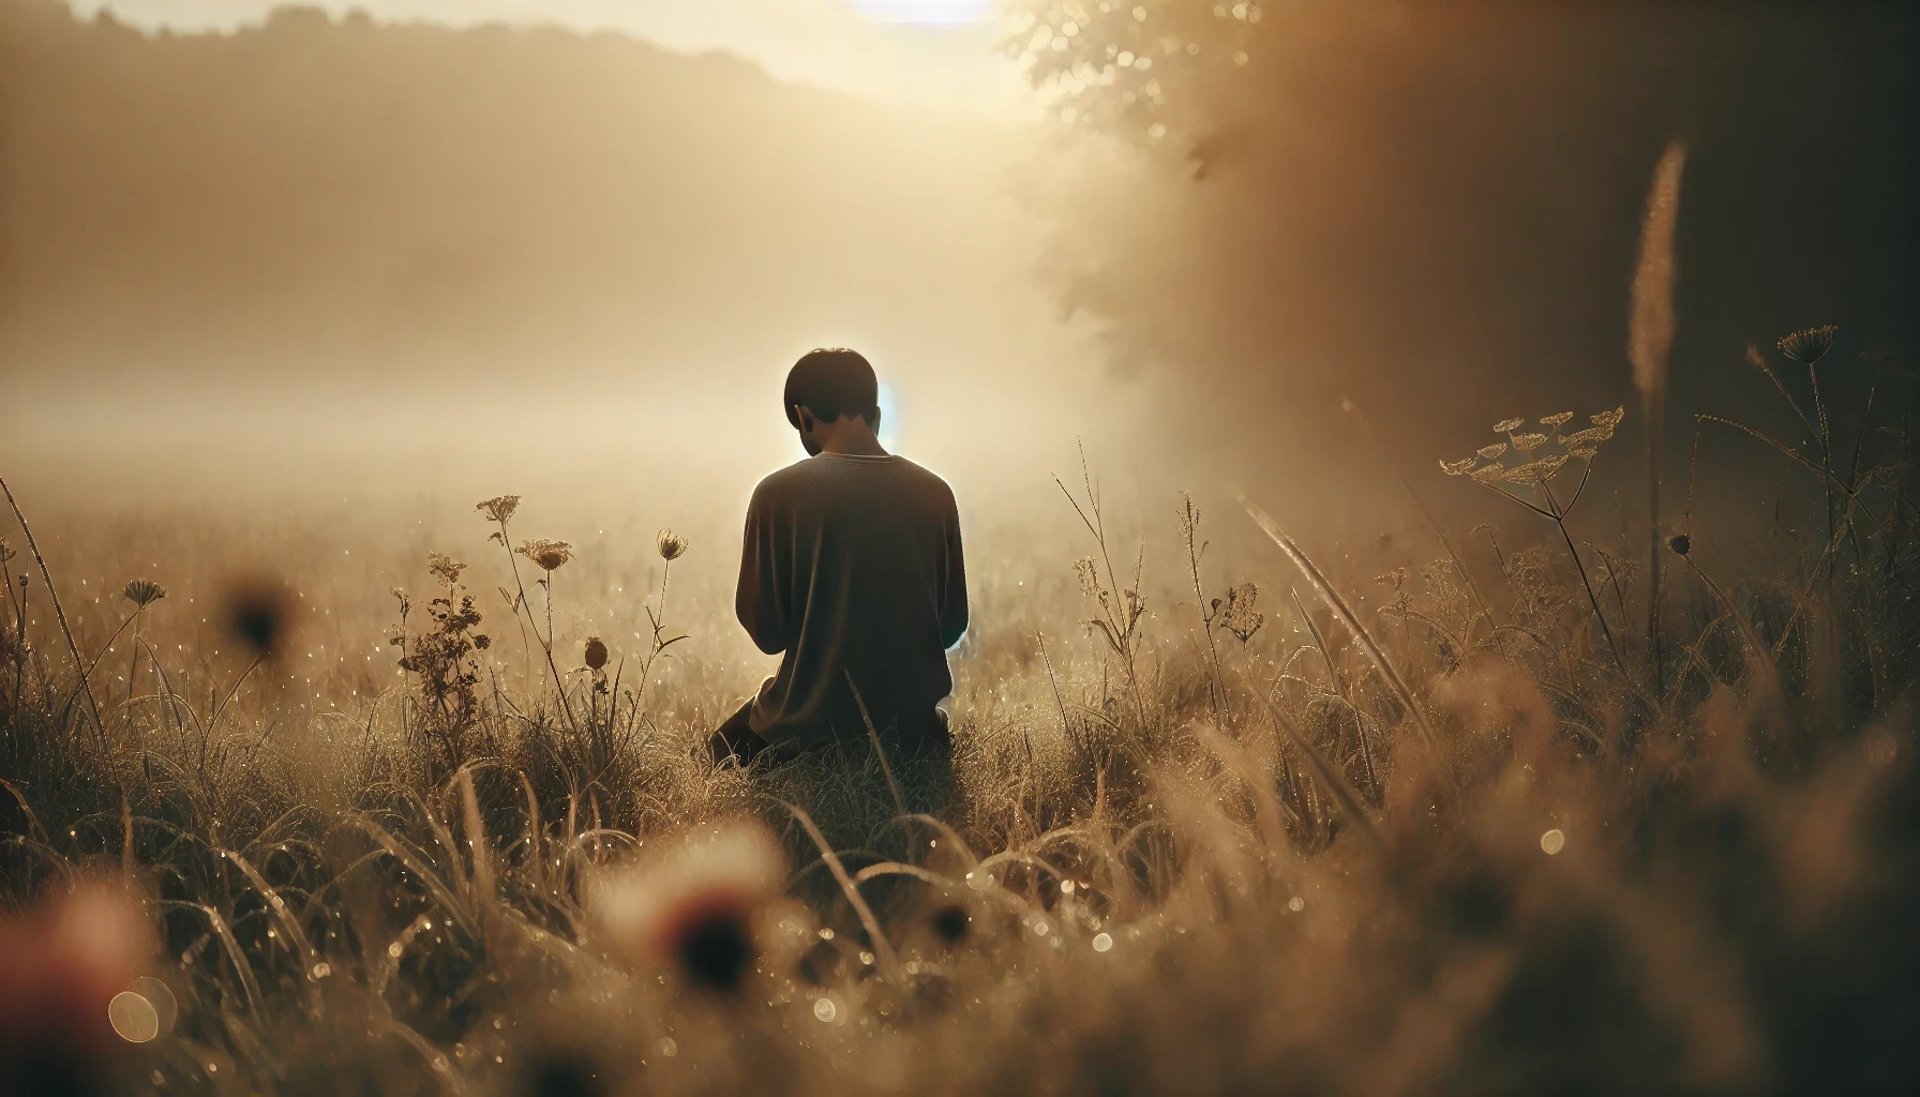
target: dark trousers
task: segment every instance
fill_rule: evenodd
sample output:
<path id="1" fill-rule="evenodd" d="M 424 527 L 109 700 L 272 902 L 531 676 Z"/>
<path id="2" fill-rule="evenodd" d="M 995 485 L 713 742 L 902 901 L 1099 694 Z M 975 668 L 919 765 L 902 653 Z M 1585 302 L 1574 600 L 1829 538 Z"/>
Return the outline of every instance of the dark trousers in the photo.
<path id="1" fill-rule="evenodd" d="M 749 721 L 754 699 L 750 699 L 726 719 L 708 740 L 708 749 L 716 766 L 731 760 L 743 769 L 764 753 L 773 752 L 772 756 L 792 757 L 791 753 L 781 750 L 751 729 Z M 950 751 L 945 713 L 934 710 L 928 734 L 916 737 L 906 753 L 911 757 L 930 755 L 946 756 Z"/>
<path id="2" fill-rule="evenodd" d="M 716 766 L 731 759 L 743 769 L 771 745 L 749 727 L 749 719 L 754 699 L 750 699 L 723 722 L 708 740 L 708 749 Z"/>

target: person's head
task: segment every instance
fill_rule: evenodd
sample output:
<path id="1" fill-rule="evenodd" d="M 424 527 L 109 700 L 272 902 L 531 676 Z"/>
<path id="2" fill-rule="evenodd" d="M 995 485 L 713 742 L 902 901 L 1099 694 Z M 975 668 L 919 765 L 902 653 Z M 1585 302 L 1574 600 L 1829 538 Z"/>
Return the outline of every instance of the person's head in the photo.
<path id="1" fill-rule="evenodd" d="M 877 431 L 880 421 L 877 378 L 871 365 L 859 352 L 842 348 L 813 350 L 799 359 L 788 374 L 783 397 L 784 413 L 810 456 L 820 453 L 831 436 L 847 430 Z"/>

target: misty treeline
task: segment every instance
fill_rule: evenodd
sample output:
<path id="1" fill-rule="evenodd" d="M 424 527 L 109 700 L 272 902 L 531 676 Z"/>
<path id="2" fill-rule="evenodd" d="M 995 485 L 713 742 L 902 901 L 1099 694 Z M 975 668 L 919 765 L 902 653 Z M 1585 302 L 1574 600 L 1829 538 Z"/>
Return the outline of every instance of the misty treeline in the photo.
<path id="1" fill-rule="evenodd" d="M 1676 408 L 1750 409 L 1771 398 L 1764 379 L 1743 361 L 1743 345 L 1807 323 L 1843 322 L 1853 340 L 1842 351 L 1911 360 L 1914 334 L 1915 75 L 1905 59 L 1916 29 L 1912 9 L 1896 4 L 1722 6 L 1407 2 L 1277 4 L 1151 0 L 1115 4 L 1026 0 L 1010 45 L 1071 130 L 1151 153 L 1166 192 L 1138 217 L 1135 185 L 1084 189 L 1067 202 L 1053 272 L 1068 302 L 1102 318 L 1115 353 L 1141 369 L 1197 371 L 1242 398 L 1204 400 L 1200 411 L 1215 428 L 1238 409 L 1306 436 L 1282 451 L 1298 457 L 1350 436 L 1351 424 L 1330 412 L 1350 396 L 1384 426 L 1431 434 L 1441 423 L 1477 426 L 1548 403 L 1616 402 L 1628 393 L 1627 298 L 1641 199 L 1661 149 L 1677 139 L 1690 149 L 1686 204 L 1680 219 L 1673 383 Z M 1854 362 L 1829 396 L 1857 406 L 1873 370 Z"/>

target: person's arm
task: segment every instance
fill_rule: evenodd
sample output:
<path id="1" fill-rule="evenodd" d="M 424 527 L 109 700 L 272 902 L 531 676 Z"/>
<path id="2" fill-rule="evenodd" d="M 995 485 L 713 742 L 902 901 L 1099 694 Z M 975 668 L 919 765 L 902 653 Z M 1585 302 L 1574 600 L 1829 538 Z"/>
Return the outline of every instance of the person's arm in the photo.
<path id="1" fill-rule="evenodd" d="M 964 638 L 969 622 L 968 596 L 966 582 L 962 541 L 956 505 L 950 497 L 945 522 L 945 538 L 941 598 L 941 627 L 943 647 L 950 651 Z"/>
<path id="2" fill-rule="evenodd" d="M 780 563 L 775 518 L 762 496 L 761 489 L 756 489 L 748 510 L 745 526 L 740 570 L 736 595 L 736 615 L 759 649 L 769 655 L 781 653 L 788 644 L 789 630 L 786 609 L 787 600 L 781 585 L 788 570 Z"/>

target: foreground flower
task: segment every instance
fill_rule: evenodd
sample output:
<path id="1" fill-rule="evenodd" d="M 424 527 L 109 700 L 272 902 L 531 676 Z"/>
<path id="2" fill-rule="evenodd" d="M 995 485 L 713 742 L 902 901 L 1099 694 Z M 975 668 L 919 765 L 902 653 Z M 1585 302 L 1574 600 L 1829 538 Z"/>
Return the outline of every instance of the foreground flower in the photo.
<path id="1" fill-rule="evenodd" d="M 686 539 L 670 529 L 661 529 L 657 538 L 657 549 L 663 559 L 670 562 L 677 559 L 685 553 L 688 547 L 688 543 Z"/>
<path id="2" fill-rule="evenodd" d="M 51 895 L 19 916 L 0 916 L 0 1038 L 0 1078 L 13 1083 L 26 1076 L 44 1087 L 37 1092 L 105 1093 L 118 1091 L 111 1083 L 119 1054 L 130 1044 L 152 1040 L 171 1019 L 143 991 L 156 980 L 146 977 L 160 941 L 138 893 L 119 879 L 93 877 Z"/>
<path id="3" fill-rule="evenodd" d="M 609 650 L 599 636 L 589 637 L 585 644 L 583 656 L 584 662 L 588 668 L 596 671 L 602 669 L 607 663 L 609 659 Z"/>
<path id="4" fill-rule="evenodd" d="M 1776 343 L 1777 349 L 1788 358 L 1799 363 L 1810 365 L 1816 364 L 1831 351 L 1838 326 L 1831 323 L 1792 332 L 1779 338 Z"/>
<path id="5" fill-rule="evenodd" d="M 784 856 L 772 835 L 756 822 L 736 821 L 694 831 L 625 865 L 604 871 L 588 882 L 586 904 L 599 938 L 609 953 L 637 967 L 662 967 L 674 970 L 687 984 L 720 994 L 737 993 L 760 953 L 754 926 L 758 915 L 779 897 L 785 880 Z"/>
<path id="6" fill-rule="evenodd" d="M 541 539 L 524 542 L 517 552 L 527 557 L 544 570 L 552 573 L 572 558 L 572 546 L 566 542 Z"/>
<path id="7" fill-rule="evenodd" d="M 123 591 L 124 597 L 137 606 L 143 608 L 166 597 L 167 590 L 152 579 L 134 579 L 127 583 Z"/>

